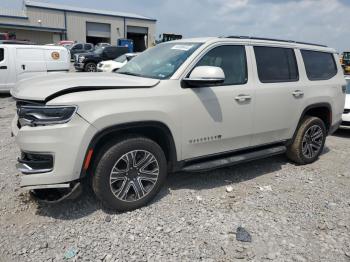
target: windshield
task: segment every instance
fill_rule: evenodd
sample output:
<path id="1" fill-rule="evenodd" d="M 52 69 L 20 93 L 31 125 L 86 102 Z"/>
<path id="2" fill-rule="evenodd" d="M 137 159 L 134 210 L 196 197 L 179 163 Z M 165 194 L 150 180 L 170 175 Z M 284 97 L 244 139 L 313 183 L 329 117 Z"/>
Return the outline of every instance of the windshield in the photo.
<path id="1" fill-rule="evenodd" d="M 346 89 L 346 94 L 350 94 L 350 79 L 348 79 L 346 80 L 347 84 Z"/>
<path id="2" fill-rule="evenodd" d="M 117 57 L 119 58 L 114 59 L 115 62 L 124 63 L 127 59 L 126 55 L 122 55 L 122 56 Z"/>
<path id="3" fill-rule="evenodd" d="M 98 47 L 100 48 L 96 48 L 93 52 L 98 55 L 101 55 L 103 52 L 104 48 L 102 47 Z"/>
<path id="4" fill-rule="evenodd" d="M 171 77 L 176 71 L 187 59 L 195 50 L 197 50 L 201 43 L 164 43 L 151 48 L 139 55 L 133 59 L 122 68 L 118 72 L 118 73 L 138 76 L 150 78 L 163 79 L 167 79 Z"/>

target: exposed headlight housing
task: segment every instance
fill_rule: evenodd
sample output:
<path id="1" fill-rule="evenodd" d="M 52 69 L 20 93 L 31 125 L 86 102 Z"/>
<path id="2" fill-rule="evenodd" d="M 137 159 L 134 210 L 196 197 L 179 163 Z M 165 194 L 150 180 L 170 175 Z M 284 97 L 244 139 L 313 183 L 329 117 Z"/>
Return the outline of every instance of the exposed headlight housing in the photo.
<path id="1" fill-rule="evenodd" d="M 85 57 L 84 56 L 80 56 L 78 60 L 80 63 L 84 61 L 85 59 Z"/>
<path id="2" fill-rule="evenodd" d="M 18 110 L 18 121 L 20 126 L 32 126 L 30 127 L 39 126 L 43 126 L 50 125 L 61 124 L 69 122 L 77 110 L 77 106 L 21 106 Z"/>

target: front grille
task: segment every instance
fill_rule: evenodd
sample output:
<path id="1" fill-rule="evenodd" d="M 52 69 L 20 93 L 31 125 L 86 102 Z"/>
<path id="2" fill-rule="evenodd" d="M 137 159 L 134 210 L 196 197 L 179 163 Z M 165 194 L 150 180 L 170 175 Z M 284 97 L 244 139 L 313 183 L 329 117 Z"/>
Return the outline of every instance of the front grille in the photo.
<path id="1" fill-rule="evenodd" d="M 350 109 L 344 109 L 343 115 L 344 114 L 349 114 L 350 113 Z"/>

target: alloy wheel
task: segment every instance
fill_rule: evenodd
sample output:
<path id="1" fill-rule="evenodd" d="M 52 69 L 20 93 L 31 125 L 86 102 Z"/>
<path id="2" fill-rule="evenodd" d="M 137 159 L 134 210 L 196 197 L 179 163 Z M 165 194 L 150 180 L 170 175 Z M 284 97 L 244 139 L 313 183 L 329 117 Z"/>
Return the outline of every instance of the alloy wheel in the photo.
<path id="1" fill-rule="evenodd" d="M 91 64 L 87 66 L 87 72 L 96 72 L 96 66 L 92 64 Z"/>
<path id="2" fill-rule="evenodd" d="M 134 150 L 125 154 L 117 160 L 110 174 L 110 187 L 112 192 L 117 199 L 128 202 L 133 202 L 144 198 L 154 187 L 158 179 L 159 173 L 159 163 L 153 154 L 144 150 Z"/>
<path id="3" fill-rule="evenodd" d="M 305 157 L 310 159 L 318 155 L 321 149 L 323 144 L 324 136 L 322 128 L 318 125 L 312 125 L 305 133 L 302 142 L 302 152 Z"/>

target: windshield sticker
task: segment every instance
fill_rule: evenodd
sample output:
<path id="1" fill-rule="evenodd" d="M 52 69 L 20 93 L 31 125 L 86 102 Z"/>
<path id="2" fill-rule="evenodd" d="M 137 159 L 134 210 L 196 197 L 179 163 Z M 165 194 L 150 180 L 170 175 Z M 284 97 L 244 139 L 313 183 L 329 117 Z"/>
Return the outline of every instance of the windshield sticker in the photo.
<path id="1" fill-rule="evenodd" d="M 176 45 L 174 46 L 170 49 L 177 50 L 187 51 L 189 50 L 194 46 L 192 45 Z"/>

